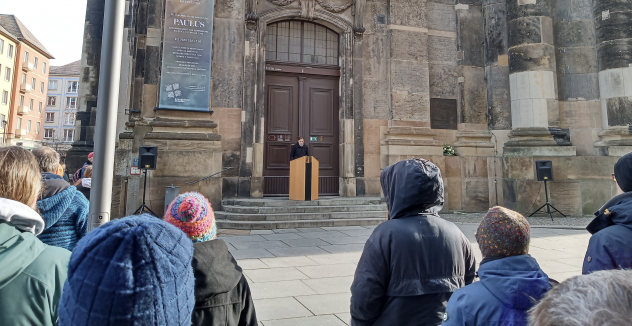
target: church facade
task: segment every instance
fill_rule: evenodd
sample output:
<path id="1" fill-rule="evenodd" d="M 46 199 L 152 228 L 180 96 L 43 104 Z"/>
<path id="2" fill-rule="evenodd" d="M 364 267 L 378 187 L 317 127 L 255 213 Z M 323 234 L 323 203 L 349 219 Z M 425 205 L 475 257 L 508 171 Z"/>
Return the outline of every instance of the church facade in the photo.
<path id="1" fill-rule="evenodd" d="M 179 186 L 181 191 L 200 191 L 219 209 L 222 199 L 287 196 L 290 148 L 302 135 L 312 154 L 320 161 L 320 192 L 322 196 L 380 196 L 380 170 L 400 160 L 419 156 L 430 160 L 442 169 L 446 191 L 446 210 L 477 212 L 498 204 L 526 213 L 544 203 L 544 192 L 535 175 L 535 160 L 552 160 L 555 180 L 550 185 L 552 204 L 568 215 L 590 214 L 617 192 L 611 174 L 617 158 L 632 150 L 632 5 L 624 1 L 608 0 L 248 0 L 196 0 L 212 5 L 212 48 L 208 110 L 171 110 L 160 106 L 162 69 L 165 58 L 166 5 L 172 0 L 128 1 L 119 107 L 119 129 L 112 216 L 129 215 L 140 205 L 143 179 L 132 172 L 139 145 L 158 146 L 158 168 L 150 173 L 148 193 L 150 207 L 159 214 L 163 211 L 165 186 Z M 69 166 L 83 162 L 91 148 L 95 125 L 103 10 L 103 0 L 89 0 L 86 18 L 76 141 L 68 155 Z M 444 156 L 444 144 L 452 147 L 458 156 Z M 232 168 L 212 178 L 192 183 L 228 167 Z"/>

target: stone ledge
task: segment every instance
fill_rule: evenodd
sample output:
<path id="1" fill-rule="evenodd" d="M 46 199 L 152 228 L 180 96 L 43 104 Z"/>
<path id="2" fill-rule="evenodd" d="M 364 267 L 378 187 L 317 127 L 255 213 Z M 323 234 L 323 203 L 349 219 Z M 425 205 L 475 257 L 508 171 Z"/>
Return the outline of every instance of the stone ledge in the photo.
<path id="1" fill-rule="evenodd" d="M 571 156 L 576 156 L 576 150 L 575 146 L 514 146 L 512 147 L 505 147 L 503 155 L 506 156 L 525 156 L 529 157 L 538 156 L 554 156 L 558 157 Z"/>
<path id="2" fill-rule="evenodd" d="M 144 126 L 161 127 L 186 128 L 186 127 L 197 128 L 211 128 L 213 129 L 218 127 L 218 124 L 212 121 L 208 120 L 183 120 L 171 119 L 158 118 L 151 120 L 143 120 L 128 122 L 124 123 L 126 127 Z"/>
<path id="3" fill-rule="evenodd" d="M 212 141 L 217 141 L 221 140 L 221 136 L 219 134 L 211 133 L 189 133 L 167 132 L 151 132 L 145 134 L 145 139 L 150 139 L 173 140 L 189 140 Z"/>

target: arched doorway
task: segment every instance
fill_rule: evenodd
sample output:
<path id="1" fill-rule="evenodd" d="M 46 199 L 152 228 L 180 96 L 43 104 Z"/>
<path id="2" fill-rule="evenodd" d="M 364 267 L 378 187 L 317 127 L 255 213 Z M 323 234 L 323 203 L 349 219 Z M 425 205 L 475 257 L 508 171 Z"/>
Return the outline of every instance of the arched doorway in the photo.
<path id="1" fill-rule="evenodd" d="M 339 61 L 339 35 L 329 28 L 312 22 L 292 20 L 276 22 L 266 26 L 265 107 L 263 176 L 264 180 L 264 196 L 287 196 L 289 189 L 289 159 L 291 147 L 297 140 L 299 136 L 303 136 L 312 156 L 316 157 L 320 162 L 320 172 L 319 187 L 321 195 L 339 195 L 339 87 L 340 70 Z"/>

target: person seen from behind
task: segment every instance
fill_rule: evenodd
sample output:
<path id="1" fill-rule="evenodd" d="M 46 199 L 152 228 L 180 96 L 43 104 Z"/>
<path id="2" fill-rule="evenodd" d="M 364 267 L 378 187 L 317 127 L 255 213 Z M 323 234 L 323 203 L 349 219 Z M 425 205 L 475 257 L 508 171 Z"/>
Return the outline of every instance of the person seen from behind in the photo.
<path id="1" fill-rule="evenodd" d="M 76 187 L 79 192 L 81 192 L 88 201 L 90 200 L 91 184 L 91 178 L 93 170 L 93 165 L 89 165 L 91 166 L 87 166 L 84 173 L 83 178 L 79 179 L 78 185 Z"/>
<path id="2" fill-rule="evenodd" d="M 566 280 L 555 287 L 529 312 L 529 325 L 534 326 L 628 326 L 632 324 L 632 270 L 605 270 L 586 275 L 576 276 Z"/>
<path id="3" fill-rule="evenodd" d="M 61 299 L 59 309 L 59 324 L 65 326 L 83 326 L 87 325 L 114 326 L 122 325 L 153 326 L 187 326 L 191 324 L 191 315 L 194 305 L 194 278 L 191 263 L 193 248 L 191 242 L 184 233 L 172 225 L 148 214 L 137 216 L 130 216 L 109 222 L 92 231 L 80 241 L 71 256 L 68 271 L 68 276 Z"/>
<path id="4" fill-rule="evenodd" d="M 614 179 L 623 193 L 616 196 L 595 213 L 596 218 L 585 228 L 592 234 L 583 263 L 582 274 L 588 274 L 599 270 L 618 269 L 632 269 L 632 264 L 632 152 L 620 158 L 614 167 Z"/>
<path id="5" fill-rule="evenodd" d="M 296 144 L 295 144 L 291 147 L 290 160 L 293 160 L 301 157 L 308 156 L 309 156 L 309 151 L 308 147 L 304 143 L 304 138 L 300 135 Z"/>
<path id="6" fill-rule="evenodd" d="M 475 277 L 475 258 L 469 241 L 456 225 L 439 217 L 438 212 L 442 209 L 444 201 L 443 180 L 438 166 L 424 159 L 409 159 L 386 167 L 381 174 L 380 180 L 388 209 L 389 220 L 377 226 L 367 241 L 357 267 L 351 289 L 351 326 L 375 325 L 440 325 L 448 301 L 454 291 L 472 282 Z"/>
<path id="7" fill-rule="evenodd" d="M 180 194 L 168 207 L 164 217 L 165 221 L 172 224 L 182 230 L 192 240 L 194 250 L 192 264 L 195 277 L 195 307 L 192 317 L 192 326 L 257 326 L 256 314 L 249 286 L 241 268 L 228 250 L 226 243 L 220 239 L 216 239 L 217 231 L 213 211 L 211 205 L 203 195 L 195 192 Z"/>
<path id="8" fill-rule="evenodd" d="M 37 206 L 46 225 L 44 231 L 37 237 L 48 245 L 61 247 L 72 251 L 76 244 L 87 232 L 89 209 L 89 203 L 81 192 L 72 186 L 61 177 L 56 172 L 60 166 L 59 161 L 59 155 L 56 151 L 49 147 L 44 146 L 33 150 L 33 154 L 37 160 L 44 183 L 44 189 L 37 203 Z"/>
<path id="9" fill-rule="evenodd" d="M 75 172 L 73 176 L 73 185 L 78 186 L 77 181 L 84 177 L 84 175 L 85 169 L 93 164 L 94 152 L 90 152 L 88 156 L 87 160 L 80 169 Z"/>
<path id="10" fill-rule="evenodd" d="M 480 224 L 475 236 L 483 257 L 478 272 L 479 281 L 458 290 L 452 295 L 448 303 L 443 319 L 442 326 L 465 326 L 502 325 L 527 326 L 528 320 L 528 310 L 550 290 L 551 286 L 548 276 L 541 270 L 535 259 L 528 254 L 530 239 L 530 226 L 526 218 L 517 212 L 498 206 L 490 209 Z"/>
<path id="11" fill-rule="evenodd" d="M 0 319 L 0 325 L 58 325 L 58 307 L 63 285 L 66 280 L 68 264 L 71 253 L 65 249 L 47 245 L 36 237 L 45 229 L 45 222 L 35 210 L 42 185 L 42 179 L 37 161 L 31 152 L 19 146 L 0 147 Z"/>

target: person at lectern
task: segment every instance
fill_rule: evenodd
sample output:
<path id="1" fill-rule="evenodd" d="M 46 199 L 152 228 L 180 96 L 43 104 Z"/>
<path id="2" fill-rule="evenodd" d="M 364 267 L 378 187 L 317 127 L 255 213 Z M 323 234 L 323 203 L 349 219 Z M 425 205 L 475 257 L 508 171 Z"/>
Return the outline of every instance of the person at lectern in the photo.
<path id="1" fill-rule="evenodd" d="M 309 156 L 308 150 L 308 146 L 304 145 L 304 138 L 301 136 L 299 136 L 298 141 L 297 143 L 293 145 L 291 149 L 290 160 L 292 160 L 305 156 Z"/>

